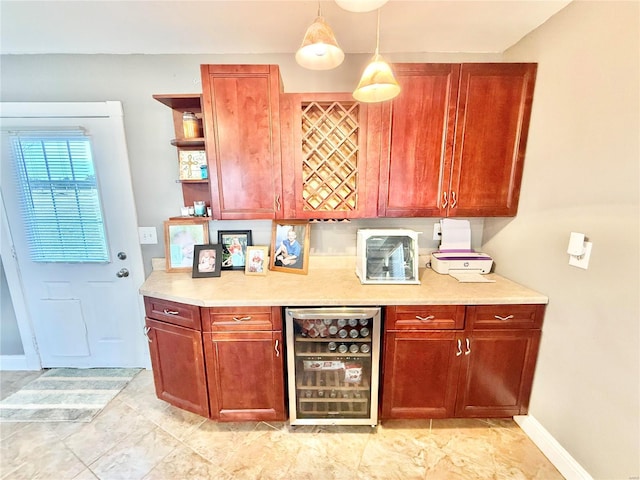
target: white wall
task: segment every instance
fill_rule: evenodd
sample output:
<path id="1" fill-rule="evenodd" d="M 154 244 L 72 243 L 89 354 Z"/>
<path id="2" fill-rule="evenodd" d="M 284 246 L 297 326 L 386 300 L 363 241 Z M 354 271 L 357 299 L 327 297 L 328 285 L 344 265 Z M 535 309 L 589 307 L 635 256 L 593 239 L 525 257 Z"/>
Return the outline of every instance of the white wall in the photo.
<path id="1" fill-rule="evenodd" d="M 608 2 L 576 1 L 507 52 L 507 61 L 539 61 L 530 133 L 518 216 L 514 220 L 485 219 L 484 248 L 495 257 L 498 272 L 550 296 L 529 411 L 595 479 L 627 479 L 639 476 L 640 383 L 639 234 L 639 133 L 639 62 L 639 2 Z M 567 247 L 570 231 L 584 232 L 594 244 L 588 271 L 568 266 Z"/>

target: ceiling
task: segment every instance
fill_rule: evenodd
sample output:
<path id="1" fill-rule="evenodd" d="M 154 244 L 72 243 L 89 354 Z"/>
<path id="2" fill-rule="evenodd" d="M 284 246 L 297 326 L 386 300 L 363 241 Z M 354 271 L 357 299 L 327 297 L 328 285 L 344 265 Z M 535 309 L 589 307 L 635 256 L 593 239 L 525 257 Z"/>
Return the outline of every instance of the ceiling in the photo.
<path id="1" fill-rule="evenodd" d="M 0 54 L 95 54 L 239 54 L 292 53 L 298 48 L 306 30 L 317 14 L 318 1 L 291 1 L 198 0 L 192 1 L 147 0 L 117 1 L 0 0 Z M 402 52 L 411 53 L 433 52 L 500 53 L 509 48 L 568 4 L 572 0 L 509 0 L 491 1 L 475 0 L 411 1 L 391 0 L 381 8 L 380 53 Z M 340 45 L 346 53 L 372 53 L 375 47 L 376 12 L 354 13 L 343 10 L 333 1 L 320 1 L 322 14 L 333 29 Z"/>

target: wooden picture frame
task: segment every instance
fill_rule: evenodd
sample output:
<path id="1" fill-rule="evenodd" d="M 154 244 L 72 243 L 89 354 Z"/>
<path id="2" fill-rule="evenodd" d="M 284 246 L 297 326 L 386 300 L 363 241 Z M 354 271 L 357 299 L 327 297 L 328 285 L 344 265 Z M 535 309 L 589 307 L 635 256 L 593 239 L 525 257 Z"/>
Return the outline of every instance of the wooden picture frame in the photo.
<path id="1" fill-rule="evenodd" d="M 268 246 L 247 246 L 246 258 L 245 275 L 265 275 L 269 267 L 268 258 Z"/>
<path id="2" fill-rule="evenodd" d="M 192 278 L 216 277 L 220 277 L 221 273 L 222 253 L 222 246 L 218 244 L 206 244 L 204 245 L 195 245 L 194 250 L 192 272 Z"/>
<path id="3" fill-rule="evenodd" d="M 193 270 L 194 246 L 198 244 L 209 244 L 209 224 L 207 219 L 177 219 L 175 220 L 169 220 L 164 222 L 166 272 L 189 272 Z"/>
<path id="4" fill-rule="evenodd" d="M 308 221 L 292 220 L 277 220 L 272 222 L 272 236 L 271 243 L 270 264 L 269 268 L 272 270 L 300 274 L 307 274 L 308 270 L 308 266 L 310 243 L 310 225 Z M 289 233 L 293 233 L 292 238 Z"/>
<path id="5" fill-rule="evenodd" d="M 218 231 L 218 242 L 222 247 L 222 270 L 245 270 L 246 260 L 246 251 L 248 246 L 252 244 L 252 234 L 251 230 L 222 231 Z"/>

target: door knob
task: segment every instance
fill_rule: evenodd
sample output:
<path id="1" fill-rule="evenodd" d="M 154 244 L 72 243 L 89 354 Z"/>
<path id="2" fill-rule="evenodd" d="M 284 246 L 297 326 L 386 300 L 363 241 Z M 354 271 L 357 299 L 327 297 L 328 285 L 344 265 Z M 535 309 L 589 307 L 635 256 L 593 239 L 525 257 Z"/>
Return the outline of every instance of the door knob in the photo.
<path id="1" fill-rule="evenodd" d="M 125 260 L 127 257 L 126 253 L 121 251 L 121 252 L 118 253 L 117 256 L 120 260 Z"/>
<path id="2" fill-rule="evenodd" d="M 129 276 L 129 272 L 126 268 L 122 268 L 124 269 L 119 270 L 116 275 L 119 278 L 127 277 Z"/>

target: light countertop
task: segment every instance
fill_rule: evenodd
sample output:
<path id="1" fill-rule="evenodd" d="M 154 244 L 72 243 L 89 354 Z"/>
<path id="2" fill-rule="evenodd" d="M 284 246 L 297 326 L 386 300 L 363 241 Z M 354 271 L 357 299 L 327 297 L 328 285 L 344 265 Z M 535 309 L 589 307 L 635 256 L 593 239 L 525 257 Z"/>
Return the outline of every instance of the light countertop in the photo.
<path id="1" fill-rule="evenodd" d="M 419 305 L 548 304 L 548 297 L 496 274 L 485 275 L 496 283 L 462 283 L 450 276 L 438 274 L 430 269 L 420 269 L 421 285 L 362 285 L 355 273 L 355 257 L 322 257 L 310 257 L 307 276 L 270 270 L 265 276 L 246 275 L 243 271 L 223 270 L 220 277 L 204 278 L 192 278 L 190 273 L 169 273 L 164 271 L 164 259 L 154 259 L 154 269 L 139 290 L 142 295 L 173 301 L 207 307 L 232 306 L 312 306 Z"/>

